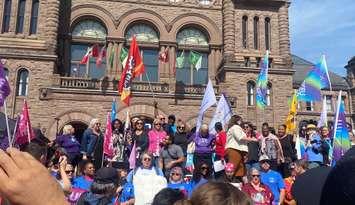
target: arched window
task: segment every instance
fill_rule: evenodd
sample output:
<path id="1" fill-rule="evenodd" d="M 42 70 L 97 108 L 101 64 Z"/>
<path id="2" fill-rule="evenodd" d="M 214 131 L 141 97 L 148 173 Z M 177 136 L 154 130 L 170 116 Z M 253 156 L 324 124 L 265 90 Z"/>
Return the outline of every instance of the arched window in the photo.
<path id="1" fill-rule="evenodd" d="M 266 104 L 267 106 L 271 106 L 272 100 L 271 101 L 272 97 L 271 98 L 272 94 L 271 90 L 272 92 L 272 87 L 271 83 L 268 83 L 266 93 Z"/>
<path id="2" fill-rule="evenodd" d="M 266 17 L 268 18 L 265 18 L 265 46 L 266 50 L 270 50 L 271 40 L 271 25 L 270 18 Z"/>
<path id="3" fill-rule="evenodd" d="M 28 89 L 29 77 L 29 73 L 27 69 L 23 68 L 22 68 L 18 71 L 17 80 L 17 90 L 16 95 L 19 96 L 27 96 L 28 94 Z"/>
<path id="4" fill-rule="evenodd" d="M 177 33 L 176 41 L 178 45 L 177 54 L 178 59 L 181 59 L 181 65 L 177 65 L 176 74 L 176 81 L 183 83 L 187 85 L 202 85 L 207 84 L 208 78 L 208 58 L 209 52 L 208 45 L 208 38 L 202 31 L 195 27 L 185 27 Z M 190 59 L 198 59 L 195 65 L 193 63 Z M 179 64 L 178 61 L 177 59 L 177 64 Z"/>
<path id="5" fill-rule="evenodd" d="M 106 29 L 103 24 L 96 20 L 92 19 L 87 19 L 79 22 L 75 25 L 72 31 L 71 56 L 71 66 L 70 75 L 74 77 L 88 77 L 94 79 L 100 79 L 105 75 L 106 69 L 106 58 L 104 58 L 100 66 L 96 66 L 96 58 L 90 56 L 87 65 L 79 64 L 79 63 L 85 55 L 90 47 L 91 47 L 95 44 L 99 45 L 99 52 L 104 45 L 107 33 Z M 91 42 L 93 43 L 86 43 Z"/>
<path id="6" fill-rule="evenodd" d="M 242 42 L 243 48 L 247 48 L 248 38 L 247 40 L 248 26 L 248 18 L 247 16 L 243 16 L 242 19 Z"/>
<path id="7" fill-rule="evenodd" d="M 259 49 L 259 17 L 255 16 L 257 17 L 254 17 L 253 28 L 254 26 L 254 49 Z"/>
<path id="8" fill-rule="evenodd" d="M 143 61 L 145 68 L 145 74 L 143 74 L 134 80 L 143 81 L 158 82 L 159 80 L 158 64 L 159 46 L 158 44 L 159 40 L 159 35 L 155 28 L 145 23 L 136 23 L 129 27 L 129 28 L 126 32 L 125 37 L 127 41 L 131 41 L 132 37 L 135 35 L 139 45 L 140 50 L 142 54 Z"/>
<path id="9" fill-rule="evenodd" d="M 2 33 L 9 32 L 10 25 L 11 11 L 12 4 L 12 0 L 5 0 L 4 3 L 3 19 L 2 22 Z"/>
<path id="10" fill-rule="evenodd" d="M 255 83 L 251 81 L 248 81 L 247 84 L 247 104 L 248 106 L 252 106 L 254 105 L 255 97 Z"/>
<path id="11" fill-rule="evenodd" d="M 26 0 L 19 0 L 18 7 L 17 17 L 16 28 L 16 33 L 22 33 L 23 31 L 24 22 L 25 16 L 25 12 Z"/>
<path id="12" fill-rule="evenodd" d="M 30 17 L 30 35 L 38 33 L 37 32 L 38 19 L 39 7 L 39 0 L 32 0 L 31 19 Z"/>

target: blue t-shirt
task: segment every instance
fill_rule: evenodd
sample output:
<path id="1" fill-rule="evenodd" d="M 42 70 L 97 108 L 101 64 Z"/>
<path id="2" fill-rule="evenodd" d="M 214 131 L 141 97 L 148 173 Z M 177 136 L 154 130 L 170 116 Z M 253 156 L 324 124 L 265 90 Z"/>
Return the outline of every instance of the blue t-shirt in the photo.
<path id="1" fill-rule="evenodd" d="M 120 196 L 120 202 L 122 203 L 134 198 L 135 197 L 134 194 L 134 188 L 132 183 L 126 182 L 123 186 L 123 188 L 122 192 Z"/>
<path id="2" fill-rule="evenodd" d="M 267 171 L 269 172 L 261 172 L 261 182 L 266 185 L 270 188 L 274 196 L 274 200 L 273 202 L 277 203 L 279 202 L 280 190 L 285 188 L 284 181 L 282 177 L 278 172 L 271 170 Z"/>
<path id="3" fill-rule="evenodd" d="M 191 185 L 186 183 L 179 183 L 175 184 L 169 183 L 168 186 L 168 188 L 175 189 L 182 191 L 185 195 L 186 197 L 190 195 L 192 191 L 191 189 Z"/>
<path id="4" fill-rule="evenodd" d="M 86 180 L 84 176 L 80 176 L 78 177 L 73 180 L 73 184 L 72 185 L 73 187 L 83 189 L 89 191 L 92 183 L 94 182 L 92 181 Z"/>

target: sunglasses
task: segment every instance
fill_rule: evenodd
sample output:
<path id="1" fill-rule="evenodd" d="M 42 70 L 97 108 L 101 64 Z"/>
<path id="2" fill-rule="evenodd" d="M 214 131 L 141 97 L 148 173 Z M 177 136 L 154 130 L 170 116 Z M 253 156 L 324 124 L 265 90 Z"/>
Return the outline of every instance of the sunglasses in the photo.
<path id="1" fill-rule="evenodd" d="M 143 125 L 143 122 L 138 122 L 135 124 L 139 125 Z"/>
<path id="2" fill-rule="evenodd" d="M 210 168 L 206 167 L 201 167 L 201 170 L 208 170 Z"/>
<path id="3" fill-rule="evenodd" d="M 149 158 L 143 158 L 143 161 L 151 161 L 153 159 Z"/>
<path id="4" fill-rule="evenodd" d="M 186 127 L 176 127 L 179 129 L 184 129 Z"/>
<path id="5" fill-rule="evenodd" d="M 73 173 L 75 171 L 73 170 L 69 170 L 65 171 L 66 174 Z"/>
<path id="6" fill-rule="evenodd" d="M 156 125 L 163 125 L 160 123 L 155 123 L 157 124 L 153 124 Z"/>
<path id="7" fill-rule="evenodd" d="M 177 173 L 171 173 L 171 176 L 181 176 L 181 174 Z"/>
<path id="8" fill-rule="evenodd" d="M 260 175 L 252 175 L 253 178 L 258 177 L 259 179 Z"/>

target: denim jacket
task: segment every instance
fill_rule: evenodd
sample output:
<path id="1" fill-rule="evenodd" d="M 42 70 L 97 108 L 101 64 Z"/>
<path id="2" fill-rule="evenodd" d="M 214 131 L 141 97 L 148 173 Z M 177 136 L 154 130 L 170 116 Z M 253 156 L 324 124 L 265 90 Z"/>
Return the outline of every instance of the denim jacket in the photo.
<path id="1" fill-rule="evenodd" d="M 81 142 L 81 153 L 86 154 L 88 156 L 93 156 L 94 151 L 96 143 L 98 136 L 94 134 L 92 129 L 90 128 L 89 128 L 84 131 L 83 136 Z"/>

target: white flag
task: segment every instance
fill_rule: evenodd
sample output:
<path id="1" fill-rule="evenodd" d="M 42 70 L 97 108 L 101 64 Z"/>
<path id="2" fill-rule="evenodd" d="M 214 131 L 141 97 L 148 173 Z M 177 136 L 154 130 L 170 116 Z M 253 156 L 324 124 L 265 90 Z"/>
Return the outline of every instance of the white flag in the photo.
<path id="1" fill-rule="evenodd" d="M 203 115 L 206 110 L 212 106 L 217 103 L 216 97 L 215 94 L 211 80 L 209 79 L 205 92 L 200 108 L 198 117 L 196 125 L 196 131 L 199 131 L 200 126 L 202 125 Z"/>
<path id="2" fill-rule="evenodd" d="M 321 114 L 320 119 L 318 122 L 317 127 L 319 128 L 323 126 L 327 126 L 327 109 L 326 100 L 326 96 L 324 96 L 323 101 L 323 105 Z"/>
<path id="3" fill-rule="evenodd" d="M 220 122 L 222 123 L 223 127 L 227 124 L 230 119 L 232 115 L 232 111 L 227 100 L 223 94 L 222 94 L 219 100 L 217 105 L 216 110 L 212 119 L 209 126 L 209 131 L 214 134 L 216 133 L 215 128 L 214 130 L 215 123 Z"/>

